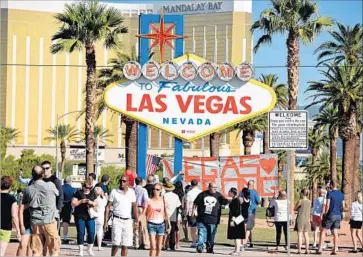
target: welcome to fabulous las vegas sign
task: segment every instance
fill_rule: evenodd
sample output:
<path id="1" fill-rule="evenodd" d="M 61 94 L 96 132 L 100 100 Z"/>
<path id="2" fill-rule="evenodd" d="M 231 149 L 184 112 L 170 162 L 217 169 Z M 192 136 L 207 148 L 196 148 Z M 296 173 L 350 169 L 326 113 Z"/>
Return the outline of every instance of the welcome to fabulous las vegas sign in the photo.
<path id="1" fill-rule="evenodd" d="M 152 60 L 142 66 L 136 62 L 129 62 L 124 67 L 124 75 L 127 80 L 108 86 L 104 94 L 104 100 L 107 107 L 134 119 L 167 132 L 185 141 L 190 142 L 215 132 L 223 130 L 236 124 L 267 112 L 274 108 L 276 101 L 275 91 L 270 87 L 253 79 L 253 68 L 245 62 L 235 67 L 228 63 L 217 65 L 211 63 L 204 59 L 193 54 L 186 54 L 180 57 L 164 63 L 160 65 Z"/>

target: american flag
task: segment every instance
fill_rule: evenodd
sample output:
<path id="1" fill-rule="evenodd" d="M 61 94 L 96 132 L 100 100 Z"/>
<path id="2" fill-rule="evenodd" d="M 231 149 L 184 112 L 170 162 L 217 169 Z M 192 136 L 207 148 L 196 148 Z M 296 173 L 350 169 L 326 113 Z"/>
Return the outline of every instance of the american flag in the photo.
<path id="1" fill-rule="evenodd" d="M 146 165 L 146 171 L 147 175 L 151 175 L 152 174 L 156 171 L 159 166 L 159 164 L 161 160 L 161 158 L 153 155 L 147 154 Z"/>

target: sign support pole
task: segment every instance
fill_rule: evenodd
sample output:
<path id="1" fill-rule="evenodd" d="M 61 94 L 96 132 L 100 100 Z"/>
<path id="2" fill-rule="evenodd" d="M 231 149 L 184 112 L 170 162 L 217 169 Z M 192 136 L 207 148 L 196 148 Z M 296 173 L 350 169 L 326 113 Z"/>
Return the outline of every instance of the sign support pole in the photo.
<path id="1" fill-rule="evenodd" d="M 290 237 L 290 220 L 291 206 L 290 201 L 291 203 L 291 196 L 290 191 L 291 193 L 291 187 L 289 182 L 290 180 L 290 169 L 291 155 L 291 151 L 286 151 L 287 153 L 287 161 L 286 176 L 287 194 L 287 235 L 287 252 L 288 256 L 291 256 L 290 245 L 291 242 Z"/>
<path id="2" fill-rule="evenodd" d="M 139 177 L 146 179 L 146 162 L 147 156 L 148 128 L 146 124 L 139 122 L 138 127 L 137 153 L 137 173 Z M 148 61 L 148 57 L 149 53 L 148 39 L 144 38 L 140 38 L 139 47 L 140 60 L 140 64 L 143 65 Z M 140 14 L 139 19 L 139 30 L 141 34 L 146 34 L 149 30 L 149 23 L 142 21 L 143 14 Z"/>
<path id="3" fill-rule="evenodd" d="M 178 138 L 174 138 L 174 175 L 176 175 L 182 170 L 183 166 L 183 142 L 182 140 Z M 184 39 L 176 39 L 175 42 L 175 56 L 176 58 L 182 56 L 184 53 Z M 184 18 L 181 14 L 180 18 L 181 17 L 179 21 L 182 25 L 180 26 L 176 26 L 175 31 L 177 35 L 184 35 Z"/>

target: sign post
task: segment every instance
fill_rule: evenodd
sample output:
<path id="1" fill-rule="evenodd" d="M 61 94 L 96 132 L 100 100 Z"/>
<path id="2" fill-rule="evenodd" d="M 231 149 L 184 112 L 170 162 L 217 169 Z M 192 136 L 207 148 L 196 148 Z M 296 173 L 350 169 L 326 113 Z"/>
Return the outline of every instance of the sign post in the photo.
<path id="1" fill-rule="evenodd" d="M 287 180 L 287 219 L 288 224 L 287 235 L 287 250 L 289 257 L 291 253 L 290 248 L 290 214 L 292 213 L 291 206 L 291 186 L 289 182 L 290 180 L 290 166 L 293 161 L 293 150 L 306 150 L 308 147 L 308 111 L 283 111 L 275 111 L 269 112 L 269 148 L 272 150 L 287 150 L 286 180 Z"/>

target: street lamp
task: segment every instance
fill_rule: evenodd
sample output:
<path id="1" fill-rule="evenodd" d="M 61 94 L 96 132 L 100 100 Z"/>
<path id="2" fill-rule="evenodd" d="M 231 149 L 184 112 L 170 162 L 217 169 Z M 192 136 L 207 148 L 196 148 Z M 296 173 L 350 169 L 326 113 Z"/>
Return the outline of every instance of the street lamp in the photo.
<path id="1" fill-rule="evenodd" d="M 59 169 L 58 152 L 58 133 L 59 129 L 58 127 L 59 123 L 58 125 L 60 119 L 70 114 L 76 113 L 80 113 L 82 111 L 71 111 L 73 112 L 69 112 L 64 114 L 60 116 L 59 117 L 57 113 L 56 126 L 56 176 L 59 177 Z M 62 178 L 61 179 L 62 181 Z"/>

